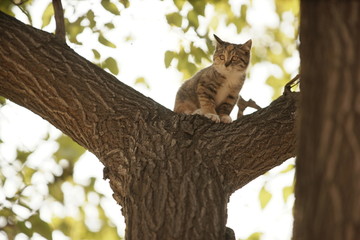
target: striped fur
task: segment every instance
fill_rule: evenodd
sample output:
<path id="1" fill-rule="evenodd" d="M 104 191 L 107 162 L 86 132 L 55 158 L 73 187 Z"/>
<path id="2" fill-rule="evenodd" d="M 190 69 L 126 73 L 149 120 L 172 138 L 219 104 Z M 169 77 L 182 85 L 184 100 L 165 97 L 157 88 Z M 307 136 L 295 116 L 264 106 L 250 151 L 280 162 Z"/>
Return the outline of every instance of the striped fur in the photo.
<path id="1" fill-rule="evenodd" d="M 244 82 L 246 74 L 246 69 L 249 63 L 250 57 L 250 52 L 252 41 L 250 40 L 243 44 L 234 44 L 223 41 L 214 34 L 217 44 L 213 59 L 213 64 L 210 66 L 201 70 L 183 84 L 178 91 L 176 97 L 174 111 L 178 113 L 193 114 L 198 114 L 203 115 L 216 122 L 222 122 L 229 123 L 232 121 L 229 115 L 236 103 L 240 91 Z"/>

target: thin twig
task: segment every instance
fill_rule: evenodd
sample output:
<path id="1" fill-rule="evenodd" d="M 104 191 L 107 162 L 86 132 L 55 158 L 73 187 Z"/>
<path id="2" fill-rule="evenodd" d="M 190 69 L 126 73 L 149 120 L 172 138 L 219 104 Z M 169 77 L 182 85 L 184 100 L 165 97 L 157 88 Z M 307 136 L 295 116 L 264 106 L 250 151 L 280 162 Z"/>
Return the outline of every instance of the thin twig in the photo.
<path id="1" fill-rule="evenodd" d="M 291 88 L 292 88 L 300 83 L 300 74 L 298 74 L 286 84 L 284 88 L 284 93 L 282 94 L 287 95 L 289 93 L 291 93 Z"/>
<path id="2" fill-rule="evenodd" d="M 33 25 L 32 20 L 31 14 L 29 13 L 27 9 L 23 6 L 20 5 L 22 4 L 26 1 L 22 2 L 21 4 L 17 4 L 17 7 L 25 14 L 28 19 L 30 25 Z"/>
<path id="3" fill-rule="evenodd" d="M 61 0 L 52 0 L 53 5 L 54 9 L 55 16 L 56 28 L 55 35 L 63 41 L 66 42 L 65 33 L 65 26 L 64 17 L 64 13 L 62 5 Z"/>
<path id="4" fill-rule="evenodd" d="M 19 6 L 20 5 L 21 5 L 29 0 L 16 0 L 18 1 L 14 0 L 11 0 L 12 3 Z"/>
<path id="5" fill-rule="evenodd" d="M 23 6 L 22 5 L 29 0 L 11 0 L 11 2 L 19 8 L 26 16 L 27 17 L 30 24 L 31 25 L 33 25 L 32 20 L 32 18 L 30 14 L 27 9 Z"/>
<path id="6" fill-rule="evenodd" d="M 246 108 L 249 107 L 253 108 L 258 110 L 262 108 L 258 105 L 256 103 L 254 100 L 250 99 L 248 101 L 244 100 L 239 94 L 239 98 L 237 102 L 238 109 L 239 107 L 237 118 L 239 118 L 243 116 L 243 113 Z"/>

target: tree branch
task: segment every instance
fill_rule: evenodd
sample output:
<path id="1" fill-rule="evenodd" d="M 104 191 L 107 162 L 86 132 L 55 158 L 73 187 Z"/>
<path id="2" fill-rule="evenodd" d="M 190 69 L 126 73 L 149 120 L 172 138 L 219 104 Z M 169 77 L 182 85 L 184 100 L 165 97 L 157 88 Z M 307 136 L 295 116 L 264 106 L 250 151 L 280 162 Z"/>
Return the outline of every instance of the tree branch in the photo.
<path id="1" fill-rule="evenodd" d="M 243 113 L 245 109 L 249 107 L 259 110 L 262 108 L 258 105 L 256 103 L 254 100 L 250 99 L 247 101 L 242 98 L 239 94 L 237 103 L 238 109 L 237 119 L 243 116 L 244 115 Z"/>
<path id="2" fill-rule="evenodd" d="M 0 30 L 2 34 L 0 40 L 0 95 L 5 97 L 25 107 L 39 115 L 68 135 L 81 145 L 95 153 L 100 152 L 101 141 L 100 136 L 105 136 L 106 124 L 111 121 L 125 121 L 125 125 L 134 123 L 134 119 L 145 113 L 147 118 L 156 115 L 158 111 L 170 111 L 122 83 L 113 76 L 80 56 L 60 40 L 53 35 L 26 25 L 0 11 Z"/>
<path id="3" fill-rule="evenodd" d="M 64 17 L 64 13 L 62 5 L 61 0 L 52 0 L 54 11 L 55 15 L 56 29 L 55 35 L 60 38 L 63 42 L 66 42 L 65 27 Z"/>
<path id="4" fill-rule="evenodd" d="M 216 124 L 202 116 L 178 115 L 122 83 L 113 76 L 81 57 L 61 41 L 52 35 L 26 25 L 0 12 L 0 30 L 2 34 L 0 40 L 0 94 L 38 114 L 96 155 L 110 171 L 106 171 L 118 202 L 123 203 L 124 198 L 134 190 L 122 184 L 129 183 L 131 178 L 128 174 L 129 170 L 139 169 L 138 175 L 152 162 L 156 164 L 162 162 L 164 171 L 172 171 L 170 162 L 180 156 L 188 158 L 183 164 L 189 164 L 192 158 L 196 158 L 198 167 L 211 167 L 210 175 L 214 174 L 221 179 L 225 192 L 229 194 L 275 166 L 295 155 L 295 116 L 297 97 L 296 93 L 281 97 L 268 107 L 241 118 L 231 124 Z M 169 153 L 175 148 L 187 150 L 187 153 Z M 132 164 L 133 160 L 141 165 Z M 191 165 L 189 171 L 195 168 Z"/>
<path id="5" fill-rule="evenodd" d="M 239 119 L 232 124 L 228 125 L 215 125 L 203 135 L 206 140 L 203 144 L 204 149 L 203 153 L 212 158 L 219 167 L 224 177 L 224 183 L 226 190 L 230 194 L 248 183 L 257 177 L 265 173 L 274 167 L 279 165 L 291 157 L 295 157 L 296 143 L 296 113 L 299 100 L 299 93 L 295 92 L 290 92 L 285 96 L 281 96 L 267 107 L 259 110 L 253 114 L 247 115 Z M 221 142 L 221 151 L 213 145 L 217 142 Z M 212 151 L 216 148 L 218 152 Z"/>

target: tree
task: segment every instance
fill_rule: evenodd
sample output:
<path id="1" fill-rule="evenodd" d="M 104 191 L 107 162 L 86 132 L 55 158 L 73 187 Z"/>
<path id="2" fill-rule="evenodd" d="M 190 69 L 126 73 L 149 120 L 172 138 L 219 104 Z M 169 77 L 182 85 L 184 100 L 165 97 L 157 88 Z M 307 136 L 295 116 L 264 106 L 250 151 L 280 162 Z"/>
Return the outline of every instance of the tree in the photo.
<path id="1" fill-rule="evenodd" d="M 179 116 L 148 99 L 117 81 L 113 77 L 81 58 L 51 35 L 26 27 L 13 19 L 2 15 L 1 26 L 5 33 L 1 39 L 1 56 L 4 60 L 1 70 L 1 81 L 0 94 L 32 110 L 52 123 L 75 140 L 98 156 L 105 166 L 105 176 L 109 178 L 114 192 L 114 197 L 123 207 L 128 226 L 127 237 L 132 238 L 201 238 L 218 239 L 225 234 L 226 204 L 231 193 L 256 177 L 294 154 L 295 139 L 294 134 L 294 120 L 295 102 L 291 94 L 281 98 L 268 108 L 241 119 L 230 125 L 215 125 L 203 118 L 191 116 Z M 32 36 L 29 44 L 20 46 L 26 36 Z M 244 139 L 243 135 L 256 132 L 255 136 Z M 39 47 L 40 51 L 30 52 L 35 47 Z M 75 100 L 75 105 L 65 104 Z M 44 97 L 36 97 L 41 93 L 45 93 Z M 61 68 L 59 61 L 64 63 Z M 264 125 L 260 130 L 258 125 Z"/>
<path id="2" fill-rule="evenodd" d="M 359 80 L 359 32 L 354 30 L 360 28 L 360 3 L 353 1 L 349 2 L 335 1 L 328 2 L 320 1 L 301 1 L 302 12 L 301 19 L 301 47 L 300 52 L 302 61 L 301 70 L 302 81 L 301 94 L 301 115 L 299 139 L 299 152 L 297 160 L 297 170 L 294 234 L 294 239 L 357 239 L 360 233 L 359 206 L 360 199 L 359 180 L 360 146 L 359 139 L 360 133 L 358 104 Z"/>

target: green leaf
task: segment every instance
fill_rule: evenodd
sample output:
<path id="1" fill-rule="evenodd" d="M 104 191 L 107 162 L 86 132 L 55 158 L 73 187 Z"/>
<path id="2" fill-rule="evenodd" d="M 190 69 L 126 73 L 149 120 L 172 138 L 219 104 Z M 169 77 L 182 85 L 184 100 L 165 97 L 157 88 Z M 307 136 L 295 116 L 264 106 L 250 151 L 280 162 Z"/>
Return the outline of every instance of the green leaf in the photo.
<path id="1" fill-rule="evenodd" d="M 121 240 L 123 238 L 119 238 L 117 231 L 117 228 L 114 226 L 107 225 L 103 225 L 99 232 L 97 233 L 96 234 L 96 239 L 119 239 Z"/>
<path id="2" fill-rule="evenodd" d="M 192 43 L 191 45 L 191 53 L 194 57 L 195 63 L 200 64 L 203 58 L 205 58 L 210 61 L 211 61 L 209 57 L 201 48 L 197 47 L 195 47 Z"/>
<path id="3" fill-rule="evenodd" d="M 117 75 L 119 72 L 118 66 L 116 60 L 114 58 L 110 57 L 109 57 L 104 61 L 103 66 L 104 68 L 108 68 L 112 74 Z"/>
<path id="4" fill-rule="evenodd" d="M 4 209 L 3 207 L 0 211 L 0 216 L 7 217 L 14 216 L 15 214 L 12 210 L 12 209 L 4 207 Z"/>
<path id="5" fill-rule="evenodd" d="M 190 62 L 186 59 L 183 60 L 185 61 L 180 61 L 180 59 L 179 59 L 177 67 L 184 75 L 185 78 L 187 79 L 194 75 L 194 74 L 197 70 L 197 68 L 195 64 L 191 62 Z"/>
<path id="6" fill-rule="evenodd" d="M 272 75 L 271 76 L 270 75 L 266 81 L 266 83 L 272 87 L 274 91 L 273 99 L 281 95 L 283 90 L 283 87 L 286 83 L 286 78 L 278 78 Z"/>
<path id="7" fill-rule="evenodd" d="M 115 15 L 120 15 L 120 11 L 118 9 L 116 5 L 108 0 L 102 0 L 101 3 L 104 8 L 105 9 Z"/>
<path id="8" fill-rule="evenodd" d="M 295 165 L 293 164 L 289 164 L 285 169 L 280 172 L 281 173 L 285 173 L 289 172 L 295 168 Z"/>
<path id="9" fill-rule="evenodd" d="M 97 50 L 93 49 L 92 50 L 92 51 L 94 55 L 95 59 L 99 60 L 101 56 L 99 52 Z"/>
<path id="10" fill-rule="evenodd" d="M 192 76 L 196 73 L 198 69 L 195 64 L 191 62 L 187 62 L 186 67 L 187 71 L 189 74 L 190 75 L 186 78 L 188 78 Z"/>
<path id="11" fill-rule="evenodd" d="M 102 33 L 100 33 L 98 39 L 99 42 L 104 45 L 112 48 L 116 48 L 116 45 L 109 41 L 104 37 Z"/>
<path id="12" fill-rule="evenodd" d="M 208 47 L 208 52 L 210 53 L 214 52 L 215 48 L 213 41 L 207 38 L 206 41 L 207 49 Z"/>
<path id="13" fill-rule="evenodd" d="M 167 69 L 169 67 L 171 63 L 175 56 L 175 53 L 172 51 L 166 51 L 165 54 L 164 62 Z"/>
<path id="14" fill-rule="evenodd" d="M 85 27 L 81 25 L 81 23 L 84 19 L 84 15 L 83 17 L 79 17 L 75 22 L 70 22 L 66 17 L 65 20 L 65 26 L 67 34 L 68 37 L 70 42 L 81 45 L 81 43 L 77 40 L 77 36 L 81 33 L 82 33 L 85 28 Z"/>
<path id="15" fill-rule="evenodd" d="M 0 106 L 5 104 L 6 100 L 5 98 L 0 96 Z"/>
<path id="16" fill-rule="evenodd" d="M 246 239 L 249 240 L 260 240 L 262 235 L 264 234 L 260 232 L 256 232 L 252 234 Z"/>
<path id="17" fill-rule="evenodd" d="M 233 21 L 234 25 L 236 26 L 237 32 L 238 33 L 240 33 L 244 27 L 245 28 L 248 25 L 245 19 L 241 18 L 234 18 L 237 19 Z"/>
<path id="18" fill-rule="evenodd" d="M 189 78 L 198 70 L 195 64 L 194 63 L 189 61 L 189 54 L 182 48 L 178 53 L 177 57 L 178 59 L 177 67 L 179 71 L 183 73 L 185 78 Z"/>
<path id="19" fill-rule="evenodd" d="M 12 10 L 14 5 L 12 1 L 0 1 L 0 7 L 1 11 L 11 16 L 15 16 L 15 15 Z"/>
<path id="20" fill-rule="evenodd" d="M 290 195 L 293 194 L 294 190 L 292 185 L 288 186 L 285 186 L 283 189 L 283 198 L 285 203 L 286 203 Z"/>
<path id="21" fill-rule="evenodd" d="M 135 80 L 135 84 L 141 84 L 145 86 L 146 88 L 150 89 L 150 87 L 148 83 L 146 81 L 144 77 L 140 77 Z"/>
<path id="22" fill-rule="evenodd" d="M 64 196 L 63 192 L 61 188 L 63 182 L 59 181 L 57 181 L 52 184 L 49 184 L 49 194 L 53 197 L 58 201 L 62 203 L 64 202 Z"/>
<path id="23" fill-rule="evenodd" d="M 22 200 L 20 197 L 20 201 L 17 202 L 18 205 L 30 211 L 34 211 L 33 210 L 28 204 L 23 201 Z"/>
<path id="24" fill-rule="evenodd" d="M 19 229 L 21 233 L 23 233 L 29 237 L 32 237 L 34 232 L 34 228 L 28 228 L 25 223 L 26 222 L 22 222 L 20 221 L 16 223 L 16 224 Z"/>
<path id="25" fill-rule="evenodd" d="M 89 10 L 86 15 L 88 20 L 89 20 L 90 24 L 89 22 L 89 27 L 92 28 L 94 28 L 96 25 L 95 16 L 93 11 L 91 10 Z"/>
<path id="26" fill-rule="evenodd" d="M 218 28 L 219 22 L 219 18 L 215 17 L 213 18 L 212 18 L 209 24 L 209 28 L 215 30 Z"/>
<path id="27" fill-rule="evenodd" d="M 73 141 L 72 139 L 65 135 L 61 135 L 57 140 L 58 145 L 59 143 L 59 148 L 57 152 L 54 153 L 54 157 L 58 160 L 65 159 L 69 160 L 70 162 L 74 162 L 78 160 L 78 159 L 85 151 L 85 149 Z"/>
<path id="28" fill-rule="evenodd" d="M 187 19 L 189 20 L 189 24 L 195 28 L 196 30 L 199 26 L 198 15 L 194 10 L 190 10 L 192 11 L 189 11 L 187 15 Z"/>
<path id="29" fill-rule="evenodd" d="M 27 160 L 28 156 L 33 152 L 25 151 L 17 150 L 17 159 L 19 160 L 23 163 Z"/>
<path id="30" fill-rule="evenodd" d="M 31 184 L 31 180 L 33 175 L 36 171 L 36 170 L 25 165 L 22 170 L 21 170 L 24 181 L 24 183 L 28 185 Z"/>
<path id="31" fill-rule="evenodd" d="M 262 187 L 262 188 L 259 193 L 259 197 L 261 208 L 264 209 L 267 205 L 271 199 L 272 198 L 272 194 L 265 189 L 265 187 Z"/>
<path id="32" fill-rule="evenodd" d="M 42 18 L 42 22 L 43 22 L 41 27 L 42 29 L 47 26 L 50 22 L 52 17 L 53 17 L 54 13 L 54 11 L 52 3 L 50 2 L 43 13 Z"/>
<path id="33" fill-rule="evenodd" d="M 195 12 L 199 15 L 203 16 L 205 15 L 205 11 L 206 1 L 191 0 L 193 1 L 189 1 L 191 5 L 192 5 Z"/>
<path id="34" fill-rule="evenodd" d="M 296 15 L 298 14 L 300 9 L 299 2 L 298 0 L 277 0 L 275 1 L 276 5 L 276 9 L 278 13 L 282 13 L 286 11 L 291 11 Z"/>
<path id="35" fill-rule="evenodd" d="M 109 22 L 110 23 L 106 23 L 105 26 L 109 29 L 114 29 L 115 27 L 115 25 L 113 23 Z"/>
<path id="36" fill-rule="evenodd" d="M 170 25 L 174 25 L 178 27 L 181 27 L 182 23 L 182 17 L 178 12 L 174 12 L 174 13 L 167 14 L 166 17 L 167 21 Z"/>
<path id="37" fill-rule="evenodd" d="M 244 4 L 241 6 L 240 13 L 241 18 L 245 20 L 246 18 L 246 17 L 248 6 Z"/>
<path id="38" fill-rule="evenodd" d="M 29 220 L 31 222 L 32 226 L 36 226 L 36 232 L 38 233 L 46 239 L 52 239 L 52 229 L 49 224 L 41 219 L 38 214 L 37 214 L 30 217 Z"/>
<path id="39" fill-rule="evenodd" d="M 129 0 L 119 0 L 120 4 L 121 2 L 125 8 L 127 8 L 131 5 L 130 4 Z"/>
<path id="40" fill-rule="evenodd" d="M 174 0 L 174 3 L 176 7 L 180 10 L 181 10 L 185 2 L 185 0 Z"/>

